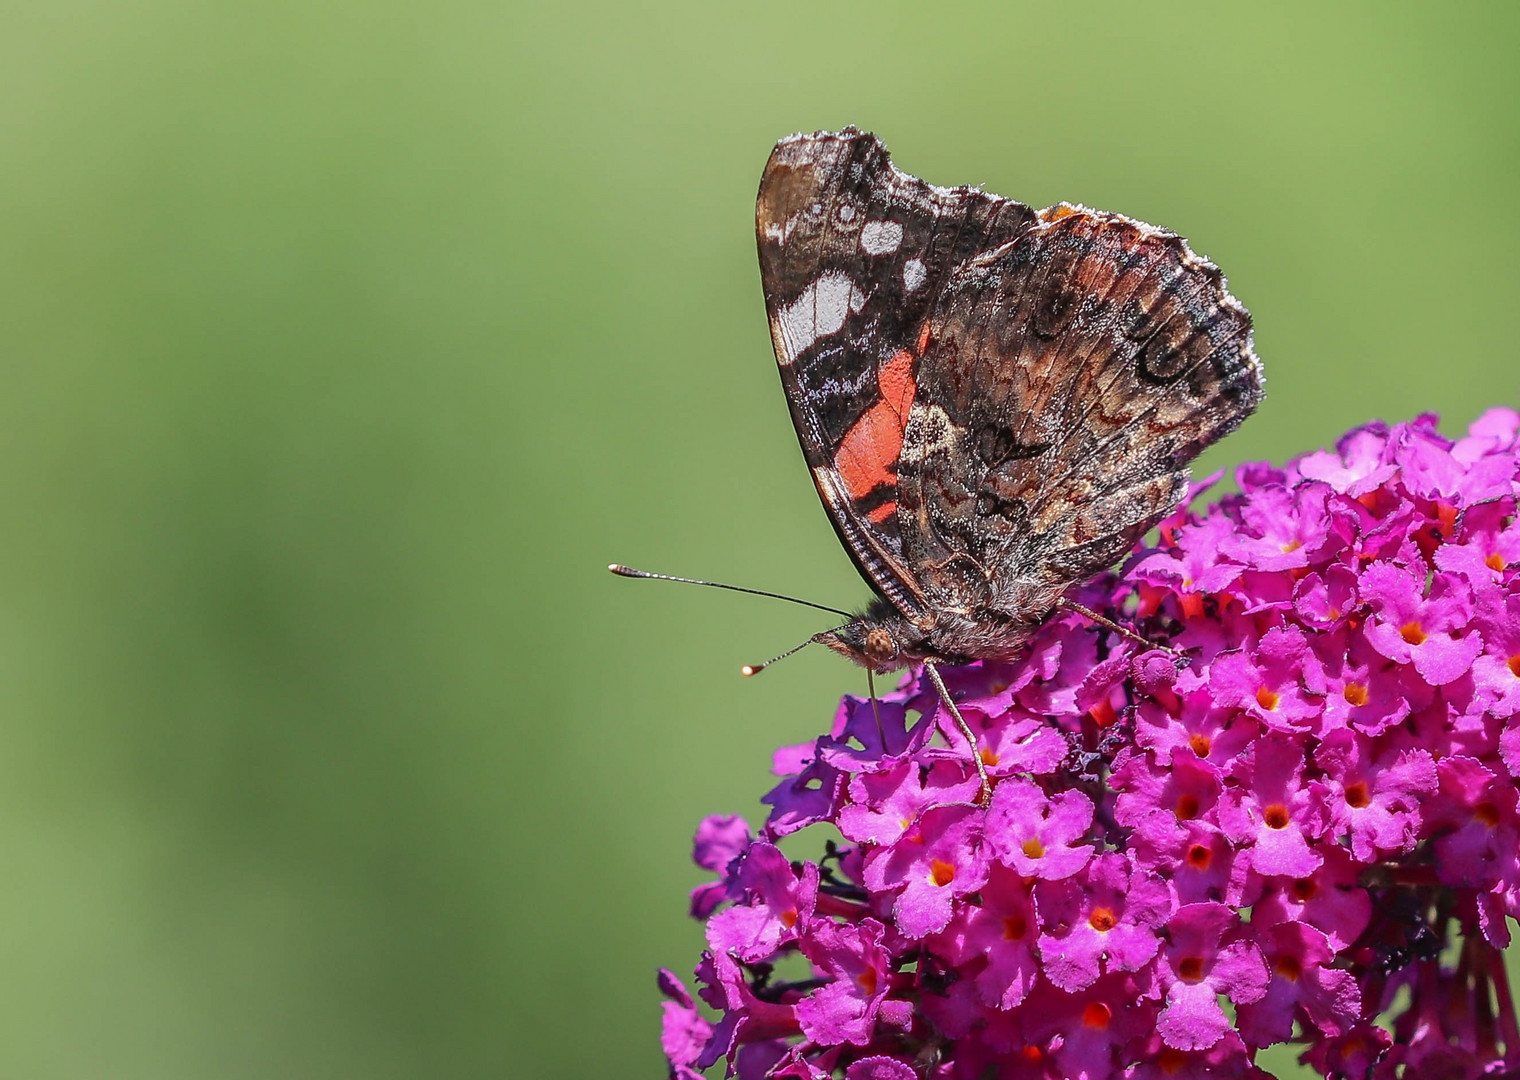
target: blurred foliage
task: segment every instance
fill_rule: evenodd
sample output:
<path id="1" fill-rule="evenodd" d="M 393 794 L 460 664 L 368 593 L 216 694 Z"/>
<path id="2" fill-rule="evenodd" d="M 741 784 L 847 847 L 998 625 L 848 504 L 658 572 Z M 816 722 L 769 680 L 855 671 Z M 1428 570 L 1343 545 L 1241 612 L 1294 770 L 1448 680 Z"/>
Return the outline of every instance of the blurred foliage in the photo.
<path id="1" fill-rule="evenodd" d="M 785 133 L 853 122 L 880 132 L 904 168 L 938 183 L 976 182 L 1036 205 L 1075 200 L 1174 227 L 1223 267 L 1256 320 L 1271 396 L 1260 414 L 1204 464 L 1299 453 L 1366 418 L 1440 409 L 1455 430 L 1490 403 L 1515 402 L 1520 140 L 1515 5 L 592 4 L 47 0 L 0 5 L 0 506 L 0 1075 L 35 1078 L 657 1076 L 655 966 L 690 969 L 701 937 L 684 915 L 690 829 L 705 812 L 757 813 L 771 748 L 813 735 L 860 676 L 833 657 L 806 653 L 750 684 L 735 673 L 824 625 L 787 605 L 608 578 L 611 558 L 855 604 L 865 597 L 807 482 L 773 370 L 753 254 L 752 195 L 771 143 Z"/>

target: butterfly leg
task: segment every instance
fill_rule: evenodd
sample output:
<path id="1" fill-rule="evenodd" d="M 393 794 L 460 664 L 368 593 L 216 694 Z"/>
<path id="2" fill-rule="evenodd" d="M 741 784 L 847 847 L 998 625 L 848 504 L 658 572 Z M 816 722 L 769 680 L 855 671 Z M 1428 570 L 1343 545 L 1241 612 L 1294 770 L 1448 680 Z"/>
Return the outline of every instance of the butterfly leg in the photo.
<path id="1" fill-rule="evenodd" d="M 929 675 L 940 697 L 950 712 L 961 732 L 967 741 L 980 782 L 980 788 L 977 803 L 985 807 L 991 800 L 991 786 L 981 754 L 976 745 L 976 738 L 952 698 L 937 668 L 937 661 L 931 658 L 923 661 L 924 669 Z"/>
<path id="2" fill-rule="evenodd" d="M 1175 658 L 1181 658 L 1185 654 L 1169 647 L 1150 640 L 1082 605 L 1062 595 L 1057 602 L 1058 606 L 1064 607 L 1078 614 L 1092 622 L 1150 649 L 1163 651 Z"/>

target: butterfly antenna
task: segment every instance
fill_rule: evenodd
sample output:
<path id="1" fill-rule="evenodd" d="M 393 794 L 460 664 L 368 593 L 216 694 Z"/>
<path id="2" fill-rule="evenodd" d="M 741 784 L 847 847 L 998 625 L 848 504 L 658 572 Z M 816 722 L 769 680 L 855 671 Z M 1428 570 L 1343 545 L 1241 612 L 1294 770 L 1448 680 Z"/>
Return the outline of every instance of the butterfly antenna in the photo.
<path id="1" fill-rule="evenodd" d="M 814 642 L 813 637 L 779 655 L 763 663 L 756 665 L 744 665 L 741 669 L 741 674 L 746 677 L 752 677 L 777 662 L 793 655 Z"/>
<path id="2" fill-rule="evenodd" d="M 710 581 L 653 573 L 632 568 L 621 564 L 614 563 L 608 565 L 608 570 L 614 574 L 625 577 L 678 582 L 710 587 L 779 599 L 849 618 L 854 618 L 849 612 L 783 594 Z M 768 665 L 761 665 L 756 671 Z"/>

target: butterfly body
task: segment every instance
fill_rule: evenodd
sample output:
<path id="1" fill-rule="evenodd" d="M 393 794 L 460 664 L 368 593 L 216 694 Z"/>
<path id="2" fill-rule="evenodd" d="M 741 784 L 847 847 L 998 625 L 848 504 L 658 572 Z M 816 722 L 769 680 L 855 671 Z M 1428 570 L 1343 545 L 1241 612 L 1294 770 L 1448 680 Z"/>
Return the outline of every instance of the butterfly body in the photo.
<path id="1" fill-rule="evenodd" d="M 1170 232 L 1115 214 L 1062 204 L 1040 211 L 972 188 L 937 188 L 897 170 L 874 135 L 848 130 L 787 138 L 777 145 L 762 177 L 756 215 L 762 279 L 779 370 L 805 458 L 832 523 L 877 597 L 860 617 L 814 639 L 876 671 L 928 660 L 1012 659 L 1072 586 L 1113 564 L 1185 495 L 1190 460 L 1249 416 L 1263 396 L 1262 372 L 1251 346 L 1249 314 L 1227 291 L 1221 273 Z"/>

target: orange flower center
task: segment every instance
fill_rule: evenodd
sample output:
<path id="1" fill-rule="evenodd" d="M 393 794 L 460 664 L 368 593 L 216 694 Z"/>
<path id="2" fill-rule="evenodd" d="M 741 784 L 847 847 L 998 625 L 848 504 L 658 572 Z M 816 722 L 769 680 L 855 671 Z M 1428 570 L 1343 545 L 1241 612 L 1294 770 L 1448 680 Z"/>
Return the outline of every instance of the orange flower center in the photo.
<path id="1" fill-rule="evenodd" d="M 1089 916 L 1090 927 L 1100 932 L 1107 932 L 1113 928 L 1117 920 L 1111 909 L 1104 907 L 1096 907 Z"/>
<path id="2" fill-rule="evenodd" d="M 1371 803 L 1366 783 L 1361 780 L 1345 788 L 1345 800 L 1348 805 L 1357 809 L 1363 808 Z"/>
<path id="3" fill-rule="evenodd" d="M 1474 818 L 1489 828 L 1496 827 L 1500 821 L 1499 809 L 1491 802 L 1484 802 L 1474 808 Z"/>
<path id="4" fill-rule="evenodd" d="M 1159 1069 L 1167 1076 L 1175 1075 L 1187 1065 L 1187 1056 L 1181 1051 L 1174 1048 L 1166 1047 L 1156 1056 L 1156 1063 Z"/>
<path id="5" fill-rule="evenodd" d="M 1000 759 L 998 754 L 990 748 L 985 748 L 981 750 L 979 755 L 985 767 L 991 768 L 997 765 Z"/>
<path id="6" fill-rule="evenodd" d="M 1279 694 L 1264 686 L 1256 692 L 1256 699 L 1259 705 L 1266 711 L 1275 711 L 1279 703 L 1280 699 Z"/>
<path id="7" fill-rule="evenodd" d="M 1189 864 L 1198 869 L 1206 869 L 1212 861 L 1212 851 L 1208 846 L 1200 843 L 1195 843 L 1189 847 L 1186 857 Z"/>
<path id="8" fill-rule="evenodd" d="M 1186 957 L 1179 964 L 1177 970 L 1180 978 L 1189 982 L 1196 982 L 1202 979 L 1204 968 L 1203 959 L 1198 957 Z"/>
<path id="9" fill-rule="evenodd" d="M 1189 746 L 1199 758 L 1206 758 L 1210 752 L 1212 744 L 1211 739 L 1207 736 L 1199 733 L 1191 736 L 1189 740 Z"/>
<path id="10" fill-rule="evenodd" d="M 951 864 L 935 858 L 931 863 L 931 879 L 936 886 L 942 887 L 952 882 L 955 876 L 955 867 Z"/>
<path id="11" fill-rule="evenodd" d="M 1286 807 L 1281 804 L 1273 804 L 1264 808 L 1263 818 L 1266 825 L 1275 830 L 1286 828 L 1290 821 L 1290 815 Z"/>
<path id="12" fill-rule="evenodd" d="M 1347 703 L 1353 706 L 1362 706 L 1366 704 L 1369 698 L 1369 691 L 1365 685 L 1353 682 L 1346 685 L 1343 690 L 1343 696 Z"/>
<path id="13" fill-rule="evenodd" d="M 1275 972 L 1291 982 L 1297 982 L 1302 972 L 1302 963 L 1296 958 L 1289 955 L 1284 955 L 1277 958 L 1274 965 Z"/>
<path id="14" fill-rule="evenodd" d="M 1106 1029 L 1112 1019 L 1112 1011 L 1105 1003 L 1095 1001 L 1090 1003 L 1084 1008 L 1082 1020 L 1084 1026 L 1097 1029 Z"/>
<path id="15" fill-rule="evenodd" d="M 1305 902 L 1313 898 L 1317 894 L 1318 888 L 1317 883 L 1310 878 L 1296 879 L 1292 885 L 1292 895 L 1301 902 Z"/>
<path id="16" fill-rule="evenodd" d="M 1191 820 L 1199 814 L 1200 806 L 1197 797 L 1191 794 L 1182 794 L 1177 800 L 1174 813 L 1178 820 Z"/>
<path id="17" fill-rule="evenodd" d="M 1032 837 L 1023 842 L 1021 849 L 1026 856 L 1032 859 L 1038 859 L 1042 857 L 1045 851 L 1042 841 L 1037 837 Z"/>
<path id="18" fill-rule="evenodd" d="M 1005 917 L 1003 921 L 1003 939 L 1011 941 L 1022 939 L 1027 931 L 1027 920 L 1021 916 L 1016 915 Z"/>
<path id="19" fill-rule="evenodd" d="M 1509 658 L 1507 662 L 1508 668 L 1513 675 L 1520 679 L 1520 653 Z"/>
<path id="20" fill-rule="evenodd" d="M 878 983 L 878 972 L 873 968 L 868 968 L 859 974 L 856 978 L 857 983 L 862 987 L 868 995 L 873 995 L 877 989 Z"/>
<path id="21" fill-rule="evenodd" d="M 1503 556 L 1496 552 L 1489 555 L 1485 560 L 1485 564 L 1492 570 L 1498 572 L 1502 572 L 1506 566 Z"/>
<path id="22" fill-rule="evenodd" d="M 1404 624 L 1400 629 L 1400 634 L 1403 640 L 1412 646 L 1419 646 L 1427 640 L 1427 636 L 1418 620 Z"/>

